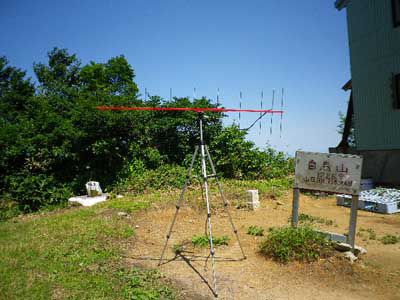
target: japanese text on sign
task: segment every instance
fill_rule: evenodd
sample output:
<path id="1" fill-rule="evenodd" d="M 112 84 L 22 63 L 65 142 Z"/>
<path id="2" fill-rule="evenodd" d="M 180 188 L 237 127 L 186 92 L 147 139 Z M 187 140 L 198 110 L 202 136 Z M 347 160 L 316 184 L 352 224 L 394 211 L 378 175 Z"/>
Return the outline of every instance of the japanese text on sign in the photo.
<path id="1" fill-rule="evenodd" d="M 360 190 L 361 173 L 362 165 L 362 159 L 360 156 L 339 154 L 333 154 L 317 153 L 297 151 L 296 156 L 295 183 L 295 188 L 305 189 L 347 194 L 358 195 Z"/>

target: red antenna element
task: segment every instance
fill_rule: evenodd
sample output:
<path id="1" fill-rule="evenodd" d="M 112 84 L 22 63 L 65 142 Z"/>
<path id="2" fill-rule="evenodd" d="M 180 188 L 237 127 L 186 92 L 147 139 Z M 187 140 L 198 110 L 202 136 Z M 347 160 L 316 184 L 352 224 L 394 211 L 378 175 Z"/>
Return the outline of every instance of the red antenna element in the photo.
<path id="1" fill-rule="evenodd" d="M 220 112 L 218 113 L 227 112 L 239 112 L 260 113 L 281 114 L 285 113 L 281 110 L 276 110 L 270 109 L 266 110 L 260 109 L 259 110 L 253 109 L 241 109 L 219 108 L 202 108 L 180 107 L 139 107 L 117 106 L 98 106 L 97 109 L 104 111 L 192 111 L 197 113 L 210 112 Z"/>
<path id="2" fill-rule="evenodd" d="M 236 236 L 237 242 L 243 256 L 242 259 L 246 259 L 239 237 L 238 232 L 235 226 L 228 208 L 228 204 L 217 176 L 216 170 L 208 149 L 205 143 L 203 133 L 203 113 L 208 112 L 215 112 L 219 113 L 228 112 L 239 112 L 239 123 L 240 121 L 240 112 L 259 113 L 260 115 L 256 121 L 245 130 L 251 129 L 255 123 L 267 114 L 271 114 L 271 127 L 272 125 L 272 114 L 283 114 L 283 110 L 273 110 L 273 104 L 271 109 L 241 109 L 242 93 L 240 93 L 240 109 L 221 108 L 215 107 L 210 108 L 188 107 L 140 107 L 118 106 L 98 106 L 97 109 L 103 111 L 190 111 L 199 113 L 199 121 L 200 145 L 196 146 L 187 175 L 185 184 L 182 190 L 176 206 L 176 210 L 171 224 L 168 231 L 159 262 L 159 266 L 170 261 L 164 262 L 164 257 L 168 243 L 174 228 L 178 213 L 183 202 L 187 188 L 191 181 L 192 172 L 196 158 L 200 156 L 201 162 L 201 184 L 205 191 L 205 199 L 207 210 L 207 219 L 208 229 L 207 236 L 209 237 L 210 251 L 209 257 L 211 257 L 213 282 L 213 289 L 206 280 L 206 283 L 216 298 L 218 297 L 217 284 L 217 277 L 215 267 L 216 262 L 212 230 L 211 215 L 211 204 L 208 178 L 215 178 L 223 203 L 224 209 L 228 216 L 232 229 Z M 212 174 L 207 174 L 210 167 Z M 219 91 L 216 99 L 219 101 Z M 206 166 L 208 162 L 209 167 Z M 199 274 L 198 271 L 194 270 Z M 272 126 L 271 131 L 272 134 Z"/>

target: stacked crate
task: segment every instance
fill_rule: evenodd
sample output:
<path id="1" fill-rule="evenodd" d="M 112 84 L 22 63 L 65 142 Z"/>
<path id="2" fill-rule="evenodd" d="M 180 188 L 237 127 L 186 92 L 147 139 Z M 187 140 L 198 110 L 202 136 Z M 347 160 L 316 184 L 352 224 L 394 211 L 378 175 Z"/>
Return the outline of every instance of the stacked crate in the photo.
<path id="1" fill-rule="evenodd" d="M 392 214 L 400 212 L 400 190 L 395 189 L 377 188 L 376 189 L 368 190 L 361 191 L 359 198 L 358 208 L 363 210 L 387 214 Z M 337 205 L 349 207 L 351 206 L 351 196 L 347 195 L 337 195 Z"/>

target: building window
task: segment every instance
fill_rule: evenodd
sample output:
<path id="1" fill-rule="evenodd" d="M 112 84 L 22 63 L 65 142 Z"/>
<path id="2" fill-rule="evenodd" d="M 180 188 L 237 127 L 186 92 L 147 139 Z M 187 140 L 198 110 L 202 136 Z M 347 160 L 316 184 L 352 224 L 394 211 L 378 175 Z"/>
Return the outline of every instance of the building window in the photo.
<path id="1" fill-rule="evenodd" d="M 393 89 L 394 107 L 396 109 L 400 109 L 400 74 L 396 74 L 398 75 L 394 75 L 393 80 Z"/>
<path id="2" fill-rule="evenodd" d="M 393 21 L 394 27 L 396 27 L 400 26 L 400 0 L 392 0 L 392 9 Z"/>

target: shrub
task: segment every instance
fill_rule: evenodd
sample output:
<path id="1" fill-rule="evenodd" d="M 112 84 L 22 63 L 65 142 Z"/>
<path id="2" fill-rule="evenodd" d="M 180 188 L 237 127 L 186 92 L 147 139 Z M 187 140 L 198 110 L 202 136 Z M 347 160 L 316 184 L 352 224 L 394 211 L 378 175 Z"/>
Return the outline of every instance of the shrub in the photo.
<path id="1" fill-rule="evenodd" d="M 316 260 L 320 257 L 326 257 L 332 254 L 333 250 L 333 244 L 325 238 L 324 234 L 318 232 L 307 226 L 298 227 L 296 228 L 292 227 L 272 228 L 265 240 L 261 243 L 260 248 L 261 253 L 278 261 L 284 263 L 294 260 L 305 261 L 311 261 Z"/>
<path id="2" fill-rule="evenodd" d="M 19 173 L 15 175 L 6 177 L 6 182 L 8 189 L 8 198 L 14 200 L 18 205 L 20 210 L 26 212 L 37 209 L 42 207 L 58 205 L 61 203 L 66 202 L 67 199 L 72 196 L 72 191 L 68 186 L 59 183 L 51 176 L 43 174 L 31 174 L 23 172 L 25 173 Z"/>
<path id="3" fill-rule="evenodd" d="M 148 190 L 180 188 L 184 185 L 186 177 L 187 171 L 184 167 L 165 164 L 153 170 L 146 169 L 144 165 L 141 161 L 135 161 L 130 167 L 134 166 L 130 175 L 126 178 L 120 180 L 120 182 L 115 185 L 114 190 L 116 192 L 127 192 L 135 194 L 143 193 Z"/>
<path id="4" fill-rule="evenodd" d="M 262 227 L 256 226 L 250 226 L 248 229 L 247 234 L 255 236 L 263 236 L 264 234 L 264 229 Z"/>

